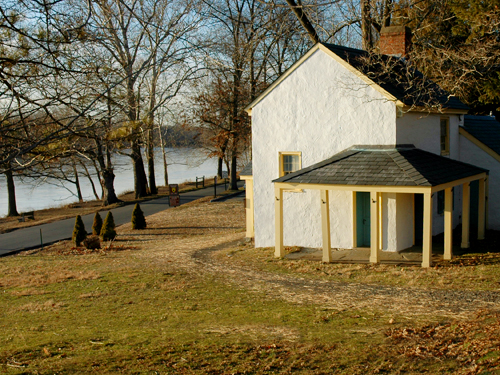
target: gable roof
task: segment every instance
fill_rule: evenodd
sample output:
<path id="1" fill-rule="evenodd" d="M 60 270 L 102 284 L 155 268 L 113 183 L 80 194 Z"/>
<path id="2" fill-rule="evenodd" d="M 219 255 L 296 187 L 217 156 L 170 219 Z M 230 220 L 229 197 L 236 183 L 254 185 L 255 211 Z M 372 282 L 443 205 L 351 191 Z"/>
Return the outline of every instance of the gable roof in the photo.
<path id="1" fill-rule="evenodd" d="M 353 185 L 414 186 L 435 186 L 480 174 L 488 171 L 478 167 L 415 148 L 411 145 L 388 148 L 383 146 L 355 146 L 321 162 L 274 180 L 273 182 L 282 182 L 308 184 Z"/>
<path id="2" fill-rule="evenodd" d="M 485 116 L 480 116 L 466 115 L 464 121 L 463 127 L 467 132 L 486 146 L 493 151 L 498 155 L 500 155 L 500 123 L 496 121 L 495 117 Z"/>
<path id="3" fill-rule="evenodd" d="M 384 55 L 372 55 L 365 51 L 326 43 L 317 43 L 272 84 L 264 92 L 244 109 L 251 115 L 251 109 L 269 94 L 276 87 L 315 52 L 320 49 L 385 96 L 389 100 L 394 101 L 398 107 L 421 108 L 429 104 L 440 105 L 442 109 L 465 114 L 469 108 L 457 98 L 451 95 L 430 80 L 425 79 L 424 75 L 410 66 L 408 61 L 396 57 Z"/>
<path id="4" fill-rule="evenodd" d="M 427 105 L 439 105 L 443 108 L 448 109 L 457 109 L 466 111 L 470 108 L 457 98 L 451 95 L 435 83 L 430 80 L 425 78 L 421 72 L 411 66 L 410 62 L 404 59 L 387 55 L 376 55 L 370 54 L 366 51 L 339 46 L 331 44 L 322 44 L 327 48 L 355 68 L 364 74 L 378 85 L 402 102 L 407 106 L 425 107 Z"/>

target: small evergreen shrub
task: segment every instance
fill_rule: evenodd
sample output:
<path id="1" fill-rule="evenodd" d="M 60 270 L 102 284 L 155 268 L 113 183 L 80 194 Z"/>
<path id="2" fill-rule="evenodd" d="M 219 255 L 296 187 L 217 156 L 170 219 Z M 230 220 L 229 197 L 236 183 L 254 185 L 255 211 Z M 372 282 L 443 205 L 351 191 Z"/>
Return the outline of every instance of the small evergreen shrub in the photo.
<path id="1" fill-rule="evenodd" d="M 92 229 L 92 234 L 96 236 L 99 236 L 101 231 L 103 222 L 99 212 L 96 212 L 95 216 L 94 217 Z"/>
<path id="2" fill-rule="evenodd" d="M 101 237 L 103 241 L 113 240 L 116 236 L 115 225 L 113 216 L 111 212 L 110 210 L 106 216 L 101 229 L 100 236 Z"/>
<path id="3" fill-rule="evenodd" d="M 132 224 L 132 229 L 145 229 L 147 225 L 146 220 L 142 211 L 139 204 L 137 203 L 134 208 L 132 212 L 132 216 L 131 220 Z"/>
<path id="4" fill-rule="evenodd" d="M 94 250 L 97 249 L 101 249 L 101 245 L 99 237 L 95 235 L 90 235 L 92 236 L 88 236 L 83 242 L 83 246 L 84 245 L 86 249 Z"/>
<path id="5" fill-rule="evenodd" d="M 83 221 L 80 215 L 77 215 L 73 232 L 72 239 L 76 246 L 80 246 L 81 242 L 86 238 L 87 234 L 87 233 L 85 229 Z"/>

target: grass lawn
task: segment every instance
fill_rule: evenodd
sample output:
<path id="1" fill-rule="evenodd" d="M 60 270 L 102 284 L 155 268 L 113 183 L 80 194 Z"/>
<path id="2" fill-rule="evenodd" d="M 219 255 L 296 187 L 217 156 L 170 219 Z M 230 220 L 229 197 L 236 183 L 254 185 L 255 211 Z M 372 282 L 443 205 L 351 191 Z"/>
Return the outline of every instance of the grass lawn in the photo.
<path id="1" fill-rule="evenodd" d="M 74 252 L 50 251 L 0 258 L 0 372 L 11 374 L 97 373 L 194 374 L 292 373 L 319 374 L 425 373 L 490 374 L 500 373 L 500 317 L 495 311 L 479 311 L 466 319 L 423 315 L 401 316 L 390 309 L 327 309 L 319 303 L 295 302 L 269 295 L 264 289 L 238 287 L 233 281 L 239 276 L 222 272 L 207 272 L 188 256 L 195 250 L 207 249 L 211 243 L 225 242 L 225 238 L 242 238 L 243 207 L 229 203 L 198 203 L 176 210 L 168 210 L 148 219 L 148 231 L 139 232 L 123 226 L 114 251 L 78 255 Z M 257 269 L 272 268 L 271 273 L 289 272 L 304 277 L 314 266 L 304 263 L 306 271 L 273 260 L 262 250 L 234 251 L 241 247 L 214 253 L 228 262 L 244 262 Z M 353 270 L 346 282 L 383 282 L 381 277 L 367 277 L 380 271 L 375 268 L 354 272 L 356 266 L 351 266 Z M 201 215 L 206 219 L 198 226 L 193 219 Z M 413 275 L 429 272 L 415 267 Z M 253 264 L 245 260 L 251 253 L 255 259 Z M 488 271 L 499 266 L 485 265 Z M 183 251 L 185 258 L 175 255 Z M 70 248 L 68 243 L 58 246 Z"/>

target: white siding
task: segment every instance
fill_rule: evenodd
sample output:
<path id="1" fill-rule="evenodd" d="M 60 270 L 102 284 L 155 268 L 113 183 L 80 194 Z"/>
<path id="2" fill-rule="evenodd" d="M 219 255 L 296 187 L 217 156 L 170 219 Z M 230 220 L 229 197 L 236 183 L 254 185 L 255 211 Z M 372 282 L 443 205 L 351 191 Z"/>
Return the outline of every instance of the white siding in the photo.
<path id="1" fill-rule="evenodd" d="M 255 246 L 261 247 L 274 245 L 274 191 L 272 180 L 279 177 L 278 152 L 283 151 L 302 151 L 302 167 L 310 166 L 356 144 L 373 145 L 396 144 L 396 106 L 325 53 L 319 50 L 313 54 L 252 109 L 252 131 L 255 211 Z M 321 247 L 321 230 L 319 192 L 307 191 L 301 193 L 288 192 L 284 193 L 284 242 L 286 246 L 292 245 L 310 247 Z M 352 198 L 344 193 L 332 193 L 331 206 L 332 247 L 352 247 Z"/>
<path id="2" fill-rule="evenodd" d="M 489 198 L 487 203 L 488 205 L 488 229 L 500 230 L 500 200 L 496 198 L 496 193 L 500 191 L 500 162 L 499 162 L 463 136 L 460 136 L 460 148 L 461 152 L 460 156 L 460 160 L 489 170 Z"/>
<path id="3" fill-rule="evenodd" d="M 412 144 L 417 148 L 440 155 L 440 121 L 441 117 L 448 117 L 450 126 L 450 152 L 449 156 L 451 159 L 460 160 L 460 151 L 459 134 L 458 130 L 459 126 L 459 115 L 446 115 L 421 113 L 407 113 L 402 117 L 397 119 L 397 144 Z M 434 194 L 433 201 L 433 235 L 441 234 L 444 230 L 444 215 L 437 214 L 437 194 Z M 461 212 L 461 188 L 455 188 L 455 206 L 453 218 L 453 227 L 459 224 Z"/>

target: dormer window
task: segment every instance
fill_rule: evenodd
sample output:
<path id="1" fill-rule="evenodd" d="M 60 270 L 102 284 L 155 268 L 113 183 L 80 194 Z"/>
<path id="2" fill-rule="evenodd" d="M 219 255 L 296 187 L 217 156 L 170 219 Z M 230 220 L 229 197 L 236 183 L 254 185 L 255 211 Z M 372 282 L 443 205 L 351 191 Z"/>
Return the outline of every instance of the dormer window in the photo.
<path id="1" fill-rule="evenodd" d="M 449 118 L 441 118 L 440 121 L 440 139 L 441 155 L 444 156 L 448 156 L 450 152 L 450 137 Z"/>
<path id="2" fill-rule="evenodd" d="M 301 152 L 280 152 L 279 155 L 280 172 L 279 175 L 281 177 L 301 169 Z"/>

